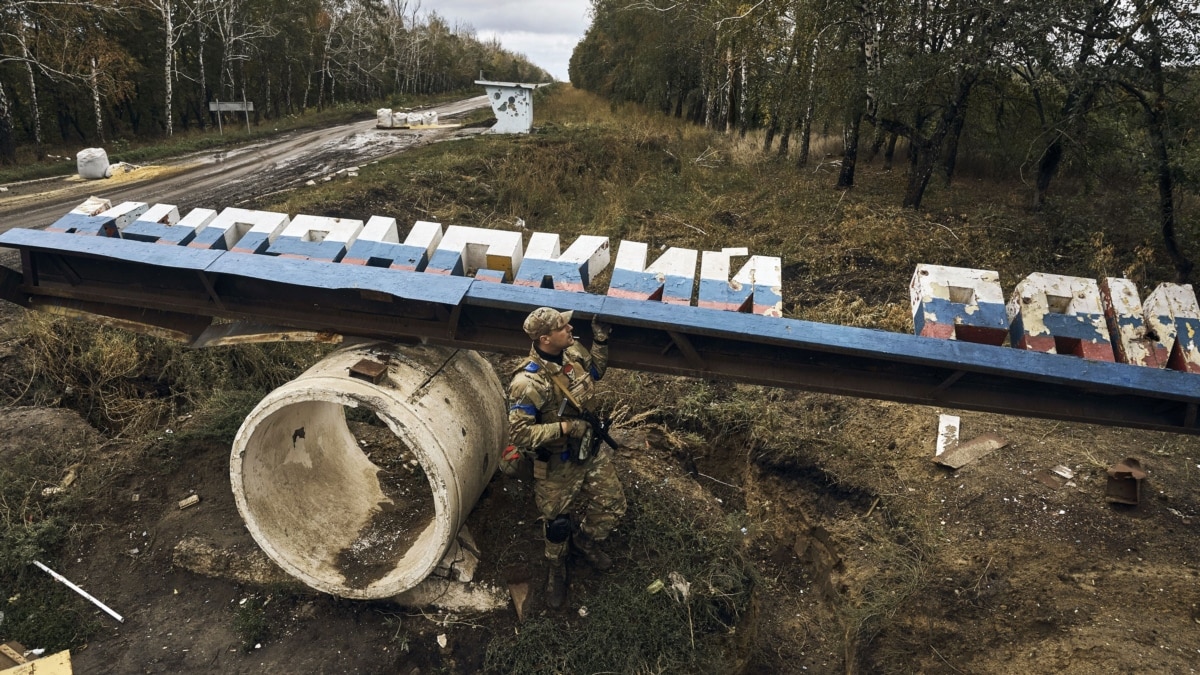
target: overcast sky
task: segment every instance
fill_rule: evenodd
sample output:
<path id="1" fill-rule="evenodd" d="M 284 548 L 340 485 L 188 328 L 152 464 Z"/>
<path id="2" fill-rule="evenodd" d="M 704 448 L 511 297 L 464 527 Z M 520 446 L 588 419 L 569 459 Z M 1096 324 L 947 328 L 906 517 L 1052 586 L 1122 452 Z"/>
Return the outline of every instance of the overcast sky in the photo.
<path id="1" fill-rule="evenodd" d="M 558 80 L 567 81 L 569 56 L 589 25 L 590 0 L 421 0 L 421 12 L 436 11 L 452 26 L 456 24 L 471 24 L 479 38 L 485 40 L 496 35 L 504 49 L 523 54 L 535 64 L 551 73 Z M 410 0 L 410 11 L 417 1 Z"/>

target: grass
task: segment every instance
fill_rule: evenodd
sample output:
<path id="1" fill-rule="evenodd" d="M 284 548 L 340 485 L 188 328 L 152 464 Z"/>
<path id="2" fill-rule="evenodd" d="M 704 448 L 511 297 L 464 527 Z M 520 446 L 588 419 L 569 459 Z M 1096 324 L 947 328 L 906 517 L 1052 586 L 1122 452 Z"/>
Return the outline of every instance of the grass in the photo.
<path id="1" fill-rule="evenodd" d="M 234 630 L 238 637 L 243 652 L 251 652 L 270 635 L 270 627 L 265 610 L 265 601 L 256 596 L 256 594 L 242 600 L 234 611 Z"/>

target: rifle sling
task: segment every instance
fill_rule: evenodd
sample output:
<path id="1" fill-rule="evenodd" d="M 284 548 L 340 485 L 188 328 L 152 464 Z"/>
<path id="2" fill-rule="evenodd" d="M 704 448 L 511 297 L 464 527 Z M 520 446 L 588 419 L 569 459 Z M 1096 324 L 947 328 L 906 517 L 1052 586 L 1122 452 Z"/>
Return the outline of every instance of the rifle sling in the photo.
<path id="1" fill-rule="evenodd" d="M 564 377 L 561 371 L 551 376 L 551 379 L 554 384 L 576 408 L 580 413 L 584 412 L 584 408 L 576 398 L 572 394 L 567 386 L 563 382 Z"/>

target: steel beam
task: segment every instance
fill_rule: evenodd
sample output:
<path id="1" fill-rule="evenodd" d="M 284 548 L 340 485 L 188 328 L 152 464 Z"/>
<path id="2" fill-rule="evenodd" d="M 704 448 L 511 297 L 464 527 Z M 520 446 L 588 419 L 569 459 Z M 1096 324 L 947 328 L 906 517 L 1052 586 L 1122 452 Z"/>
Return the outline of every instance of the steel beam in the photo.
<path id="1" fill-rule="evenodd" d="M 339 335 L 436 344 L 517 355 L 526 353 L 530 344 L 520 327 L 527 312 L 542 305 L 574 310 L 581 322 L 596 316 L 613 325 L 610 363 L 615 367 L 920 404 L 1199 435 L 1200 378 L 1195 374 L 992 346 L 796 320 L 397 270 L 160 245 L 117 239 L 15 229 L 0 235 L 0 244 L 21 250 L 23 271 L 0 274 L 0 295 L 17 304 L 111 317 L 121 325 L 202 345 L 280 339 L 332 339 Z"/>

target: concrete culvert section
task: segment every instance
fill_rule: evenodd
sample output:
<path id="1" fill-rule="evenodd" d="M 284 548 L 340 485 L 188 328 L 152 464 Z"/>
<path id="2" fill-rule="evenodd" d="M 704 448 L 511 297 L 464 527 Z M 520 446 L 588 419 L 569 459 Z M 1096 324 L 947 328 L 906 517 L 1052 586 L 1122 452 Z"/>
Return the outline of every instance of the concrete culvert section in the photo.
<path id="1" fill-rule="evenodd" d="M 342 597 L 368 599 L 392 597 L 424 581 L 455 544 L 459 530 L 490 479 L 506 440 L 507 426 L 503 389 L 491 366 L 475 352 L 435 347 L 400 347 L 381 343 L 341 349 L 267 396 L 247 417 L 233 442 L 230 470 L 235 501 L 248 529 L 263 551 L 286 571 L 312 587 Z"/>

